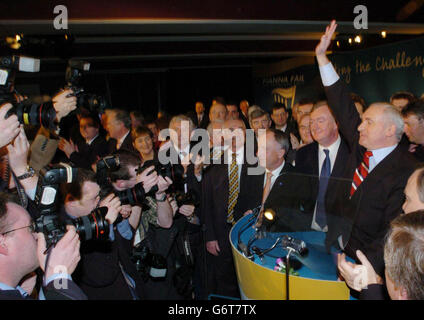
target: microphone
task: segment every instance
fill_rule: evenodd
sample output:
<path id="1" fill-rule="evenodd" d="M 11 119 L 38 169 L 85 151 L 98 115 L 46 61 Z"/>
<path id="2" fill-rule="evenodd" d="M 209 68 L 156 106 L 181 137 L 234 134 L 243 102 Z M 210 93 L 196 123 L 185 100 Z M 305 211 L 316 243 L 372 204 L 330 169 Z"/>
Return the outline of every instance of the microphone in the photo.
<path id="1" fill-rule="evenodd" d="M 253 209 L 252 212 L 253 213 L 251 217 L 248 220 L 245 225 L 244 225 L 239 229 L 238 236 L 238 241 L 237 245 L 239 250 L 241 250 L 244 255 L 244 256 L 249 257 L 250 255 L 250 253 L 246 244 L 244 244 L 241 240 L 241 233 L 245 231 L 245 227 L 260 214 L 261 205 L 259 205 L 259 206 Z"/>

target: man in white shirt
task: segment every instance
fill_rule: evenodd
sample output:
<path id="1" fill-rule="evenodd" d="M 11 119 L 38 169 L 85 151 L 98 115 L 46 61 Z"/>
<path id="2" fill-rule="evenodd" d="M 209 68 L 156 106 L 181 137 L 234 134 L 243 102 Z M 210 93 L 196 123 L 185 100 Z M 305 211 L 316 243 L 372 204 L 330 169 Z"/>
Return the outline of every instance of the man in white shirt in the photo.
<path id="1" fill-rule="evenodd" d="M 404 124 L 401 116 L 394 106 L 384 102 L 372 103 L 360 118 L 349 91 L 337 74 L 326 53 L 337 25 L 332 21 L 315 50 L 321 76 L 328 100 L 339 126 L 340 131 L 351 151 L 345 163 L 344 176 L 352 181 L 351 186 L 340 186 L 335 189 L 336 211 L 340 213 L 339 220 L 335 219 L 329 226 L 326 242 L 328 246 L 337 242 L 347 255 L 357 260 L 356 250 L 361 250 L 369 259 L 377 273 L 382 276 L 384 271 L 383 250 L 384 238 L 389 228 L 390 222 L 400 214 L 404 195 L 403 190 L 409 177 L 416 165 L 416 161 L 399 141 L 402 137 Z"/>

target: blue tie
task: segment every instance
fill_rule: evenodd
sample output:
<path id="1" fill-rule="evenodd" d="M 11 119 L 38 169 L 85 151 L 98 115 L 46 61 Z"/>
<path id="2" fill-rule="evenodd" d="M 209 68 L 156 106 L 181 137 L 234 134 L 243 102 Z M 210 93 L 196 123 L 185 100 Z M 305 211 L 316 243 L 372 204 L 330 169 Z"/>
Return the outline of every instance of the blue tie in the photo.
<path id="1" fill-rule="evenodd" d="M 326 218 L 325 203 L 325 196 L 331 171 L 331 165 L 329 155 L 329 150 L 324 148 L 324 152 L 326 156 L 322 166 L 320 175 L 319 184 L 319 188 L 317 200 L 316 217 L 316 223 L 323 229 L 327 224 Z"/>

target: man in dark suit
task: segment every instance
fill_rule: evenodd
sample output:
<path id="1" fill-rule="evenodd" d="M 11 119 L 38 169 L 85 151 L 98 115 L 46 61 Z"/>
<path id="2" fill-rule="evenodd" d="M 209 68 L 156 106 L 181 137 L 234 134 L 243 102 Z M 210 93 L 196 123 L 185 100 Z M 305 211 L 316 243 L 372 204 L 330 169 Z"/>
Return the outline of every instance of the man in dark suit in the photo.
<path id="1" fill-rule="evenodd" d="M 420 162 L 424 162 L 424 100 L 420 99 L 408 104 L 402 111 L 403 118 L 405 123 L 405 133 L 411 143 L 414 143 L 410 146 L 409 150 L 417 159 Z"/>
<path id="2" fill-rule="evenodd" d="M 416 165 L 416 161 L 400 142 L 403 132 L 403 120 L 399 112 L 391 105 L 387 103 L 374 103 L 362 114 L 362 121 L 351 99 L 349 91 L 337 74 L 334 68 L 325 54 L 337 25 L 333 20 L 315 50 L 321 76 L 329 103 L 339 125 L 339 129 L 347 143 L 350 153 L 345 165 L 345 177 L 349 177 L 352 181 L 351 186 L 340 186 L 337 190 L 336 206 L 338 209 L 340 220 L 328 221 L 327 245 L 338 243 L 347 255 L 357 260 L 356 250 L 360 249 L 368 258 L 378 274 L 382 277 L 384 268 L 383 255 L 383 242 L 391 221 L 400 214 L 404 196 L 403 191 L 408 178 Z"/>
<path id="3" fill-rule="evenodd" d="M 58 146 L 66 155 L 69 159 L 76 167 L 88 169 L 92 169 L 92 165 L 97 162 L 97 160 L 107 155 L 108 151 L 108 142 L 99 134 L 100 123 L 96 116 L 86 115 L 81 117 L 79 121 L 80 133 L 85 140 L 75 145 L 72 141 L 68 141 L 62 138 Z"/>
<path id="4" fill-rule="evenodd" d="M 206 129 L 207 126 L 209 122 L 209 118 L 207 112 L 206 114 L 203 102 L 197 101 L 195 105 L 195 113 L 191 112 L 189 115 L 193 122 L 196 128 L 199 128 Z"/>
<path id="5" fill-rule="evenodd" d="M 339 134 L 338 127 L 326 100 L 314 104 L 310 117 L 310 125 L 311 135 L 316 141 L 297 150 L 296 155 L 296 171 L 299 175 L 299 180 L 303 180 L 304 187 L 302 192 L 303 196 L 302 206 L 305 212 L 310 215 L 310 227 L 315 230 L 327 232 L 328 228 L 327 223 L 327 216 L 333 214 L 334 195 L 335 187 L 337 187 L 336 181 L 343 176 L 344 167 L 349 151 L 346 144 Z"/>
<path id="6" fill-rule="evenodd" d="M 15 300 L 28 299 L 36 284 L 36 275 L 32 273 L 40 267 L 44 270 L 43 293 L 39 295 L 39 299 L 44 299 L 82 300 L 87 298 L 83 292 L 75 284 L 70 277 L 80 260 L 79 250 L 80 242 L 74 227 L 70 227 L 61 240 L 52 248 L 48 262 L 46 267 L 46 257 L 44 253 L 46 246 L 44 235 L 40 233 L 36 236 L 33 222 L 27 211 L 4 193 L 0 193 L 0 299 L 11 299 Z"/>
<path id="7" fill-rule="evenodd" d="M 242 119 L 246 127 L 246 129 L 250 129 L 249 119 L 248 115 L 249 103 L 247 100 L 241 100 L 239 106 L 241 112 L 240 113 L 240 119 Z"/>
<path id="8" fill-rule="evenodd" d="M 137 153 L 133 145 L 131 133 L 130 134 L 132 124 L 130 115 L 127 111 L 119 109 L 112 109 L 107 113 L 106 126 L 106 131 L 108 132 L 110 139 L 108 140 L 109 146 L 108 154 L 110 154 L 117 150 L 124 149 L 132 152 Z"/>
<path id="9" fill-rule="evenodd" d="M 300 206 L 298 195 L 298 189 L 295 184 L 296 180 L 294 169 L 285 159 L 286 154 L 289 148 L 288 136 L 283 132 L 276 129 L 267 129 L 266 133 L 259 136 L 258 143 L 259 149 L 258 154 L 259 164 L 267 170 L 262 174 L 251 176 L 248 184 L 243 184 L 241 187 L 237 209 L 238 215 L 250 213 L 251 209 L 262 205 L 263 212 L 270 208 L 276 213 L 277 217 L 276 222 L 269 231 L 277 232 L 288 231 L 296 231 L 308 229 L 305 226 L 304 215 L 298 210 Z M 258 218 L 262 221 L 262 217 Z"/>
<path id="10" fill-rule="evenodd" d="M 206 230 L 206 248 L 208 252 L 208 292 L 231 297 L 239 297 L 239 293 L 229 238 L 229 232 L 234 223 L 241 217 L 240 210 L 235 208 L 240 203 L 238 199 L 239 192 L 245 184 L 249 184 L 250 176 L 248 174 L 248 168 L 246 150 L 244 145 L 245 137 L 245 127 L 242 120 L 228 120 L 224 122 L 223 131 L 224 140 L 227 150 L 222 157 L 220 164 L 212 164 L 205 173 L 202 182 L 202 199 L 201 208 Z"/>

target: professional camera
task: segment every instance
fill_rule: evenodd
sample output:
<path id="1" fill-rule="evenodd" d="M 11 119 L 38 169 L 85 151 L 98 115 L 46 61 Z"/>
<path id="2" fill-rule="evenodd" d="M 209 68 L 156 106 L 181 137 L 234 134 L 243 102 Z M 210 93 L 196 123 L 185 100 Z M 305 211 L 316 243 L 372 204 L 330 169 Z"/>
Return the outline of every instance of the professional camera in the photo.
<path id="1" fill-rule="evenodd" d="M 5 57 L 0 57 L 0 105 L 7 103 L 11 103 L 13 107 L 9 110 L 5 116 L 7 119 L 11 114 L 16 114 L 20 123 L 26 125 L 30 125 L 43 126 L 50 129 L 56 129 L 56 125 L 55 121 L 56 117 L 56 112 L 51 101 L 41 104 L 34 103 L 27 99 L 19 103 L 16 98 L 16 91 L 14 87 L 14 82 L 16 74 L 16 71 L 33 72 L 38 72 L 40 68 L 40 60 L 28 57 L 12 56 L 7 56 Z"/>
<path id="2" fill-rule="evenodd" d="M 90 71 L 90 63 L 84 61 L 74 60 L 69 60 L 65 75 L 66 87 L 73 90 L 74 94 L 77 98 L 77 107 L 83 107 L 94 113 L 102 113 L 106 108 L 108 104 L 105 98 L 99 95 L 89 93 L 85 93 L 83 88 L 80 85 L 80 81 L 82 77 L 83 73 Z"/>
<path id="3" fill-rule="evenodd" d="M 165 280 L 167 273 L 167 260 L 162 255 L 156 254 L 151 253 L 147 245 L 140 243 L 133 248 L 133 253 L 131 257 L 132 261 L 135 265 L 137 270 L 145 282 L 149 277 L 153 280 Z"/>
<path id="4" fill-rule="evenodd" d="M 107 156 L 99 160 L 96 164 L 96 171 L 97 181 L 101 189 L 100 195 L 102 199 L 109 194 L 113 192 L 120 200 L 121 204 L 125 205 L 130 204 L 131 206 L 140 205 L 144 200 L 145 194 L 142 182 L 137 184 L 133 188 L 120 191 L 115 191 L 113 187 L 109 178 L 109 173 L 118 170 L 120 167 L 119 155 L 113 155 L 111 156 Z"/>
<path id="5" fill-rule="evenodd" d="M 45 235 L 47 247 L 58 242 L 66 232 L 66 225 L 74 225 L 81 241 L 94 239 L 97 240 L 107 240 L 109 233 L 109 224 L 105 219 L 108 209 L 107 207 L 100 207 L 95 209 L 87 216 L 83 216 L 76 219 L 69 219 L 63 220 L 56 215 L 42 215 L 34 222 L 35 228 L 35 232 L 41 232 Z"/>
<path id="6" fill-rule="evenodd" d="M 137 174 L 141 174 L 144 170 L 154 165 L 154 170 L 151 172 L 156 171 L 158 175 L 162 176 L 163 178 L 167 177 L 171 179 L 173 183 L 169 190 L 167 191 L 171 193 L 177 186 L 181 185 L 184 179 L 184 168 L 180 165 L 173 165 L 169 163 L 165 164 L 162 164 L 158 161 L 152 160 L 147 160 L 142 166 L 137 167 Z M 147 195 L 153 195 L 157 192 L 158 188 L 157 186 L 153 186 Z"/>
<path id="7" fill-rule="evenodd" d="M 122 205 L 124 205 L 128 204 L 132 206 L 138 205 L 142 204 L 145 198 L 145 192 L 143 187 L 143 183 L 137 183 L 133 188 L 124 190 L 122 191 L 115 191 L 115 194 L 119 199 Z"/>
<path id="8" fill-rule="evenodd" d="M 67 164 L 61 163 L 57 165 L 47 166 L 40 170 L 36 193 L 34 201 L 39 211 L 40 215 L 35 222 L 35 232 L 44 232 L 48 246 L 54 244 L 59 241 L 66 231 L 66 225 L 74 225 L 82 240 L 99 239 L 97 240 L 107 239 L 109 232 L 109 226 L 105 218 L 108 210 L 105 206 L 94 210 L 87 216 L 81 217 L 76 220 L 59 218 L 57 214 L 57 199 L 59 186 L 63 183 L 71 183 L 77 176 L 78 169 L 74 168 Z"/>
<path id="9" fill-rule="evenodd" d="M 96 166 L 96 172 L 97 182 L 101 188 L 101 189 L 108 188 L 111 184 L 109 178 L 109 172 L 114 171 L 116 171 L 120 166 L 119 156 L 115 155 L 111 155 L 113 156 L 107 156 L 97 161 Z"/>

